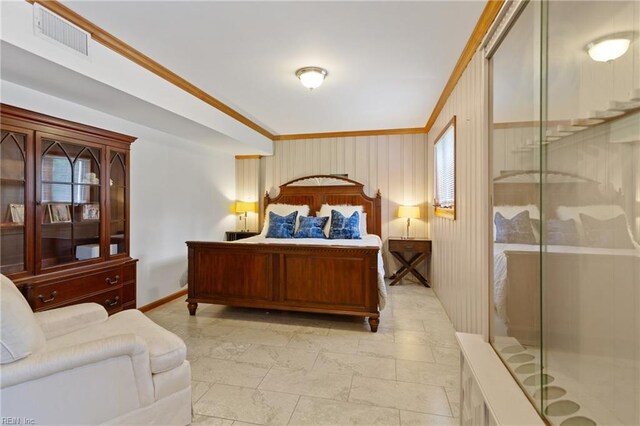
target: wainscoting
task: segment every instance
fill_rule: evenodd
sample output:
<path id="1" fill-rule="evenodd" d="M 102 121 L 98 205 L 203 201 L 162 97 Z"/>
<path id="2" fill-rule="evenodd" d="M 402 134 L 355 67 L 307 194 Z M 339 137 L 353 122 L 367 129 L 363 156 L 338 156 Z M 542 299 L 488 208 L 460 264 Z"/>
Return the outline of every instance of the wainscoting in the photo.
<path id="1" fill-rule="evenodd" d="M 453 116 L 457 115 L 456 176 L 457 219 L 453 221 L 437 217 L 429 217 L 430 231 L 434 246 L 431 271 L 435 290 L 457 331 L 472 333 L 482 333 L 488 331 L 488 316 L 486 300 L 488 296 L 489 228 L 488 197 L 489 190 L 488 153 L 484 93 L 484 61 L 482 53 L 476 53 L 464 73 L 428 135 L 429 143 L 433 142 Z M 428 157 L 428 176 L 432 175 L 433 165 L 432 156 Z M 427 200 L 432 198 L 430 185 Z"/>

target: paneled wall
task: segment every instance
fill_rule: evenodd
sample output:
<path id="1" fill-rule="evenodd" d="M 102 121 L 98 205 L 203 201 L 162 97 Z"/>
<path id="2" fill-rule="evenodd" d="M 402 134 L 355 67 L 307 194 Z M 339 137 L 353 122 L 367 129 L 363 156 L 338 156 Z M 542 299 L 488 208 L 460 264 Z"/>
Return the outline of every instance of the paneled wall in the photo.
<path id="1" fill-rule="evenodd" d="M 274 142 L 274 155 L 257 160 L 236 160 L 236 179 L 238 196 L 258 200 L 268 191 L 273 195 L 277 194 L 278 186 L 298 177 L 317 174 L 348 174 L 349 178 L 363 183 L 365 191 L 369 196 L 374 196 L 379 189 L 382 195 L 382 236 L 386 248 L 386 239 L 390 236 L 402 236 L 405 232 L 406 221 L 397 217 L 398 205 L 419 205 L 423 219 L 412 220 L 411 231 L 412 236 L 424 237 L 428 235 L 428 228 L 426 219 L 428 186 L 431 181 L 426 168 L 428 152 L 426 134 L 407 135 L 375 136 L 278 141 Z M 397 266 L 385 250 L 385 267 L 388 274 L 392 273 Z"/>
<path id="2" fill-rule="evenodd" d="M 430 218 L 430 232 L 434 246 L 431 271 L 434 288 L 457 330 L 466 332 L 481 333 L 488 330 L 488 315 L 487 311 L 489 246 L 488 237 L 489 218 L 488 211 L 489 176 L 484 93 L 484 59 L 481 53 L 476 53 L 464 73 L 428 135 L 429 143 L 433 142 L 453 115 L 457 115 L 456 166 L 456 177 L 457 219 L 453 221 L 437 217 Z M 433 169 L 432 156 L 428 156 L 428 176 Z M 427 200 L 432 198 L 430 186 Z"/>

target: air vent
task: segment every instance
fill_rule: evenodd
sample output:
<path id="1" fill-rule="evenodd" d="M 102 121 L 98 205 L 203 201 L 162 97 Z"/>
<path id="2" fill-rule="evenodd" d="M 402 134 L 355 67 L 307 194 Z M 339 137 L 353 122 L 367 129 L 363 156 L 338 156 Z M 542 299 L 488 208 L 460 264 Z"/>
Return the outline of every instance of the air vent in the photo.
<path id="1" fill-rule="evenodd" d="M 89 57 L 89 44 L 90 34 L 70 23 L 66 20 L 41 6 L 37 2 L 34 5 L 34 31 L 36 35 L 46 39 L 51 40 L 85 57 Z"/>

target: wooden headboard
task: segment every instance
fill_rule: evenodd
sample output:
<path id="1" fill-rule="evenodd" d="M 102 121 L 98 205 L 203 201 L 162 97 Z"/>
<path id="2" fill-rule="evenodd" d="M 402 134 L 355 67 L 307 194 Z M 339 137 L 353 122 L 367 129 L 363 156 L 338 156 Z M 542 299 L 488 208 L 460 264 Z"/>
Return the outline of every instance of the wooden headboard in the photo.
<path id="1" fill-rule="evenodd" d="M 553 217 L 558 206 L 576 206 L 610 204 L 623 205 L 623 197 L 619 192 L 611 191 L 603 192 L 599 182 L 573 174 L 555 171 L 547 171 L 545 175 L 543 203 L 545 207 L 545 212 Z M 500 177 L 494 178 L 494 206 L 507 205 L 540 205 L 540 173 L 536 171 L 515 171 L 503 173 Z"/>
<path id="2" fill-rule="evenodd" d="M 364 193 L 363 184 L 340 176 L 322 175 L 314 175 L 300 178 L 290 181 L 280 186 L 278 195 L 273 198 L 266 194 L 264 200 L 265 211 L 269 204 L 275 204 L 310 205 L 310 215 L 314 216 L 323 204 L 338 205 L 363 205 L 363 210 L 367 215 L 367 233 L 381 236 L 381 195 L 379 190 L 373 199 Z"/>

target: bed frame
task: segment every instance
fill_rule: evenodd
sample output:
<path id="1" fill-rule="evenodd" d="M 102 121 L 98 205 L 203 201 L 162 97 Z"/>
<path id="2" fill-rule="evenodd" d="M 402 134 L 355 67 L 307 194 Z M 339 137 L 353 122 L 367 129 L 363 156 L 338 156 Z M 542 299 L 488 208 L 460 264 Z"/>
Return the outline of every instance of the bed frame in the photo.
<path id="1" fill-rule="evenodd" d="M 377 267 L 378 247 L 326 246 L 188 241 L 188 310 L 194 316 L 199 302 L 244 307 L 360 316 L 367 317 L 372 332 L 376 332 L 379 324 Z M 265 195 L 264 208 L 273 203 L 302 205 L 309 204 L 311 215 L 319 211 L 322 204 L 341 204 L 362 205 L 367 217 L 367 232 L 381 236 L 381 196 L 379 190 L 375 198 L 368 197 L 363 190 L 363 184 L 343 177 L 323 175 L 316 175 L 293 180 L 282 185 L 275 199 Z"/>
<path id="2" fill-rule="evenodd" d="M 638 259 L 630 256 L 560 253 L 545 252 L 542 256 L 544 271 L 543 305 L 549 308 L 556 305 L 555 300 L 603 300 L 612 290 L 629 287 L 640 270 Z M 507 334 L 525 345 L 540 346 L 540 301 L 541 261 L 539 252 L 508 250 L 505 254 L 507 262 L 506 314 L 508 319 Z M 624 205 L 624 199 L 619 192 L 603 192 L 598 182 L 576 175 L 558 172 L 549 172 L 555 180 L 548 182 L 544 200 L 546 217 L 554 218 L 556 208 L 561 205 L 573 206 L 607 204 Z M 518 171 L 511 173 L 505 173 L 494 180 L 494 205 L 540 205 L 539 184 L 535 182 L 513 182 L 513 177 L 537 176 L 536 171 Z M 581 318 L 593 318 L 602 314 L 599 309 L 589 304 L 586 308 L 578 303 L 573 306 L 562 305 L 562 309 L 550 312 L 545 311 L 545 320 L 554 322 L 556 332 L 572 328 L 574 337 L 577 327 L 581 338 L 592 336 L 595 332 L 579 330 L 579 323 L 588 323 Z M 553 341 L 556 347 L 562 347 L 561 339 L 572 335 L 568 332 L 557 336 L 544 335 L 548 342 Z M 577 280 L 575 276 L 590 277 L 590 280 Z"/>

